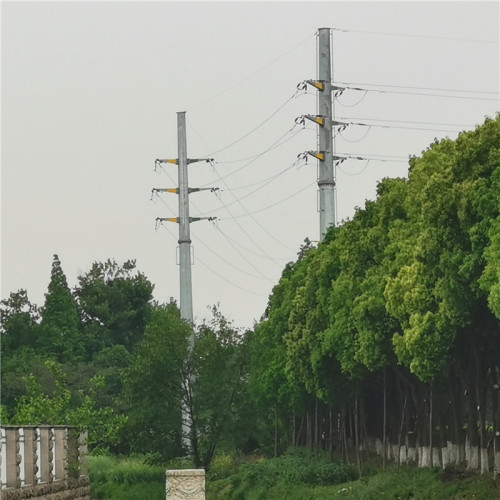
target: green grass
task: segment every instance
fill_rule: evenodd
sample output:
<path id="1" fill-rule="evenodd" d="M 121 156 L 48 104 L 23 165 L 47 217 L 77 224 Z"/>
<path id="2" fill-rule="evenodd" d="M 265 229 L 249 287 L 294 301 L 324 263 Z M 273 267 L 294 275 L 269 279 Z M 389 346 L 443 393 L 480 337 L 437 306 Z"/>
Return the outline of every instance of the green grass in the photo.
<path id="1" fill-rule="evenodd" d="M 141 460 L 132 458 L 122 459 L 106 456 L 89 456 L 89 471 L 91 482 L 91 499 L 114 500 L 165 500 L 165 467 L 148 465 Z"/>
<path id="2" fill-rule="evenodd" d="M 207 500 L 328 500 L 345 499 L 368 500 L 500 500 L 500 483 L 493 481 L 491 476 L 468 473 L 458 467 L 444 471 L 437 469 L 418 469 L 414 467 L 390 465 L 383 472 L 378 461 L 371 461 L 363 466 L 361 478 L 353 480 L 357 474 L 353 468 L 336 462 L 330 463 L 325 457 L 317 459 L 301 452 L 286 455 L 277 459 L 266 459 L 254 457 L 236 458 L 230 455 L 220 455 L 215 458 L 212 469 L 207 475 Z M 91 483 L 92 500 L 165 500 L 165 469 L 193 468 L 192 464 L 182 459 L 164 466 L 149 465 L 144 458 L 118 458 L 106 456 L 92 456 L 88 458 Z"/>
<path id="3" fill-rule="evenodd" d="M 379 465 L 370 464 L 366 469 L 369 474 L 357 480 L 326 484 L 313 479 L 308 485 L 293 479 L 295 472 L 289 471 L 284 474 L 276 474 L 276 465 L 271 465 L 271 461 L 263 461 L 262 465 L 263 469 L 271 469 L 257 477 L 248 473 L 243 465 L 237 473 L 226 478 L 207 482 L 207 500 L 326 500 L 345 499 L 370 500 L 500 500 L 500 485 L 489 475 L 483 476 L 454 469 L 444 472 L 438 469 L 418 469 L 414 467 L 391 465 L 383 472 Z"/>

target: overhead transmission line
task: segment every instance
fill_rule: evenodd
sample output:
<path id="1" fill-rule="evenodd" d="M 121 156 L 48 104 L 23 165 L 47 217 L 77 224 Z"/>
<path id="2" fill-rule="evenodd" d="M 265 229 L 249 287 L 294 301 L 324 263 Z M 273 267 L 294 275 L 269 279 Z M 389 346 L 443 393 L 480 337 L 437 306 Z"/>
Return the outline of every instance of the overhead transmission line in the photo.
<path id="1" fill-rule="evenodd" d="M 292 96 L 291 96 L 272 113 L 255 127 L 236 140 L 225 146 L 217 150 L 207 154 L 203 155 L 204 156 L 211 157 L 229 148 L 245 139 L 260 128 L 272 118 L 292 100 L 300 94 L 300 90 L 296 90 Z"/>
<path id="2" fill-rule="evenodd" d="M 231 217 L 231 219 L 241 218 L 253 215 L 269 209 L 278 205 L 290 199 L 299 194 L 316 183 L 316 181 L 314 181 L 305 187 L 301 187 L 299 190 L 284 198 L 265 207 L 260 208 L 252 212 L 247 212 L 246 214 L 242 214 L 238 216 Z M 226 218 L 218 219 L 222 221 L 225 220 L 229 220 Z M 252 191 L 249 195 L 254 193 Z"/>
<path id="3" fill-rule="evenodd" d="M 446 88 L 426 87 L 408 86 L 388 84 L 378 84 L 355 82 L 336 82 L 340 85 L 348 86 L 351 85 L 370 86 L 379 87 L 398 88 L 418 90 L 426 90 L 447 92 L 466 93 L 488 94 L 499 95 L 499 91 L 488 91 L 474 90 L 452 89 Z"/>
<path id="4" fill-rule="evenodd" d="M 379 122 L 403 123 L 412 124 L 432 125 L 445 126 L 466 127 L 468 128 L 473 126 L 469 124 L 439 123 L 441 122 L 427 122 L 407 120 L 380 119 L 378 118 L 356 117 L 346 118 L 348 117 L 338 117 L 339 120 L 363 120 Z"/>
<path id="5" fill-rule="evenodd" d="M 208 98 L 187 109 L 190 111 L 209 102 L 223 94 L 229 91 L 245 82 L 274 64 L 287 55 L 295 50 L 313 37 L 315 37 L 316 33 L 309 35 L 301 41 L 292 47 L 288 50 L 254 72 L 235 83 L 223 89 L 219 92 Z"/>
<path id="6" fill-rule="evenodd" d="M 419 92 L 411 92 L 391 90 L 369 89 L 370 88 L 356 87 L 348 85 L 340 88 L 337 94 L 336 93 L 337 102 L 342 105 L 346 107 L 351 107 L 357 105 L 365 97 L 367 92 L 373 92 L 385 94 L 390 94 L 413 95 L 431 97 L 447 98 L 469 100 L 492 101 L 496 102 L 500 99 L 496 98 L 478 97 L 466 96 L 462 96 L 447 94 L 435 94 Z M 343 104 L 338 101 L 338 97 L 342 94 L 344 90 L 364 91 L 365 95 L 361 98 L 359 102 L 354 105 L 348 106 Z"/>
<path id="7" fill-rule="evenodd" d="M 215 166 L 213 162 L 211 162 L 213 170 L 219 176 L 219 181 L 223 182 L 227 190 L 231 192 L 231 189 L 227 184 L 225 180 L 228 177 L 241 170 L 250 164 L 276 146 L 277 143 L 297 125 L 293 125 L 295 126 L 284 134 L 268 148 L 255 158 L 236 170 L 223 177 Z M 232 193 L 231 193 L 236 201 L 261 229 L 264 232 L 273 240 L 283 247 L 288 251 L 291 250 L 279 240 L 256 220 L 248 211 L 238 198 Z M 238 226 L 256 248 L 262 251 L 262 248 L 258 247 L 254 240 L 249 237 L 248 232 L 244 230 L 238 220 L 234 220 Z M 229 208 L 224 203 L 220 197 L 219 201 L 222 205 L 229 213 L 230 217 L 225 219 L 235 218 L 235 217 Z M 270 260 L 277 262 L 278 261 L 264 252 L 266 257 Z M 197 133 L 198 135 L 203 142 L 207 144 L 198 132 Z M 297 95 L 297 90 L 293 95 Z M 291 100 L 288 98 L 287 102 Z"/>
<path id="8" fill-rule="evenodd" d="M 206 264 L 203 260 L 197 257 L 197 261 L 198 261 L 207 269 L 225 281 L 229 284 L 247 293 L 258 296 L 261 296 L 262 294 L 244 288 L 228 279 L 224 276 L 219 273 Z M 168 227 L 168 226 L 163 223 L 163 221 L 159 221 L 158 226 L 164 227 L 169 233 L 172 237 L 177 238 Z"/>
<path id="9" fill-rule="evenodd" d="M 385 36 L 406 37 L 414 38 L 433 39 L 448 41 L 458 41 L 463 42 L 478 43 L 499 44 L 500 42 L 497 40 L 486 40 L 470 39 L 450 37 L 437 36 L 429 35 L 413 34 L 405 33 L 396 33 L 373 31 L 360 30 L 356 30 L 336 28 L 332 28 L 333 31 L 349 33 L 376 34 Z"/>
<path id="10" fill-rule="evenodd" d="M 235 245 L 239 247 L 247 252 L 259 257 L 267 257 L 262 254 L 258 253 L 251 249 L 243 245 L 236 240 L 231 238 L 224 232 L 222 230 L 218 224 L 213 224 L 213 227 L 215 227 L 217 231 L 221 233 L 221 234 L 226 240 L 230 241 Z M 284 258 L 280 259 L 284 261 Z"/>
<path id="11" fill-rule="evenodd" d="M 231 263 L 229 260 L 222 258 L 220 254 L 213 250 L 212 246 L 207 244 L 199 238 L 199 235 L 194 238 L 218 258 L 224 262 L 224 264 L 249 277 L 261 280 L 272 281 L 269 277 L 263 274 L 261 270 L 257 268 L 246 259 L 241 253 L 241 252 L 232 245 L 235 250 L 239 256 L 255 269 L 258 271 L 259 275 L 252 274 L 245 271 Z"/>
<path id="12" fill-rule="evenodd" d="M 252 268 L 260 274 L 260 277 L 246 272 L 235 266 L 228 261 L 224 260 L 225 263 L 234 268 L 243 274 L 258 279 L 263 279 L 267 281 L 271 281 L 268 276 L 262 273 L 262 271 L 248 260 L 230 241 L 230 244 L 235 250 L 240 257 Z M 198 237 L 195 237 L 197 241 L 207 248 L 219 258 L 221 258 L 220 255 L 213 251 L 211 247 L 205 243 Z M 158 197 L 163 204 L 170 210 L 171 209 L 161 196 L 159 196 L 157 192 L 152 192 L 152 199 L 154 194 Z M 159 225 L 164 226 L 163 221 L 159 220 L 157 223 L 157 229 Z M 165 226 L 169 233 L 174 237 L 175 237 L 168 227 Z M 215 271 L 205 264 L 204 264 L 208 269 L 217 274 Z M 192 202 L 193 206 L 197 209 L 199 208 Z M 235 284 L 227 280 L 225 280 L 232 284 Z"/>
<path id="13" fill-rule="evenodd" d="M 286 132 L 272 144 L 267 148 L 263 151 L 255 155 L 251 156 L 249 161 L 243 165 L 225 175 L 218 180 L 224 180 L 232 176 L 245 168 L 266 154 L 284 144 L 297 135 L 302 129 L 292 135 L 291 137 L 284 141 L 281 140 L 292 132 L 296 126 L 295 124 L 293 127 Z M 225 164 L 231 162 L 219 161 L 215 163 Z M 215 168 L 213 161 L 212 163 L 212 167 Z"/>

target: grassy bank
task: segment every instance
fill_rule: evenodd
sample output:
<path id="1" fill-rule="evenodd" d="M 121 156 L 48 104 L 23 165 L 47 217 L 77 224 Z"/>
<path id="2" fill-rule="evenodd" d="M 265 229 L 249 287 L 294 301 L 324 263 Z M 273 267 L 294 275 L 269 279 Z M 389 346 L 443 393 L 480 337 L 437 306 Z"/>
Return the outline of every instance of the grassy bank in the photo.
<path id="1" fill-rule="evenodd" d="M 357 478 L 357 470 L 337 462 L 332 463 L 325 459 L 315 459 L 307 455 L 293 454 L 275 459 L 235 459 L 228 455 L 217 456 L 211 470 L 207 475 L 207 500 L 319 500 L 342 499 L 377 500 L 500 500 L 500 485 L 490 477 L 465 472 L 458 467 L 444 471 L 437 469 L 418 469 L 413 467 L 390 465 L 384 472 L 377 461 L 363 466 L 361 478 Z M 89 464 L 91 482 L 92 500 L 165 500 L 165 468 L 191 468 L 193 464 L 177 462 L 165 466 L 149 465 L 139 458 L 120 459 L 109 457 L 90 457 Z"/>

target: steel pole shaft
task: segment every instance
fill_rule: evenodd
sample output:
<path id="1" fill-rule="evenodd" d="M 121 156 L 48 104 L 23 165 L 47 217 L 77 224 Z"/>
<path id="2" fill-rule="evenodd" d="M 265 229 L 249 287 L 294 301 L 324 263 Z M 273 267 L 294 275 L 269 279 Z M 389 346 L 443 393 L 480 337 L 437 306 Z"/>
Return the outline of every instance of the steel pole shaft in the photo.
<path id="1" fill-rule="evenodd" d="M 331 225 L 335 225 L 335 182 L 333 162 L 333 157 L 334 153 L 333 148 L 332 127 L 333 115 L 332 92 L 332 84 L 330 28 L 319 28 L 318 49 L 318 80 L 323 83 L 323 90 L 319 92 L 318 101 L 318 114 L 324 117 L 324 122 L 323 126 L 319 128 L 319 151 L 324 153 L 324 159 L 318 162 L 319 166 L 318 184 L 319 190 L 320 232 L 320 241 L 322 241 L 328 229 Z"/>
<path id="2" fill-rule="evenodd" d="M 186 125 L 185 112 L 177 112 L 178 138 L 178 159 L 179 207 L 179 239 L 180 279 L 180 313 L 182 318 L 191 323 L 193 322 L 192 285 L 191 266 L 191 247 L 190 230 L 189 207 L 188 176 L 187 165 L 188 167 L 187 152 Z"/>

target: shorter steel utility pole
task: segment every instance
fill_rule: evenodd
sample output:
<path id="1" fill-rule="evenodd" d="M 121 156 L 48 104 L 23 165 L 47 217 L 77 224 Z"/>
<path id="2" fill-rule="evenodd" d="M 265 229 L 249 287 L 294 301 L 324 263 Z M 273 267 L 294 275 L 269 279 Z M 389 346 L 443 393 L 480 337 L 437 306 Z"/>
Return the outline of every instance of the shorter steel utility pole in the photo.
<path id="1" fill-rule="evenodd" d="M 203 219 L 214 220 L 216 217 L 189 217 L 189 193 L 205 190 L 213 190 L 217 188 L 189 188 L 187 166 L 191 163 L 202 161 L 210 162 L 210 159 L 187 159 L 186 125 L 185 112 L 177 112 L 178 149 L 178 159 L 155 160 L 157 164 L 170 163 L 178 165 L 178 188 L 165 189 L 161 188 L 154 188 L 152 192 L 171 192 L 179 195 L 179 218 L 157 218 L 157 221 L 167 221 L 179 223 L 179 241 L 180 289 L 180 317 L 192 325 L 194 320 L 193 315 L 191 255 L 190 223 Z M 190 450 L 190 435 L 192 421 L 185 401 L 182 410 L 182 418 L 183 440 L 186 449 Z M 195 346 L 194 329 L 189 339 L 189 354 Z M 194 375 L 189 373 L 187 383 L 189 391 L 194 381 Z"/>

